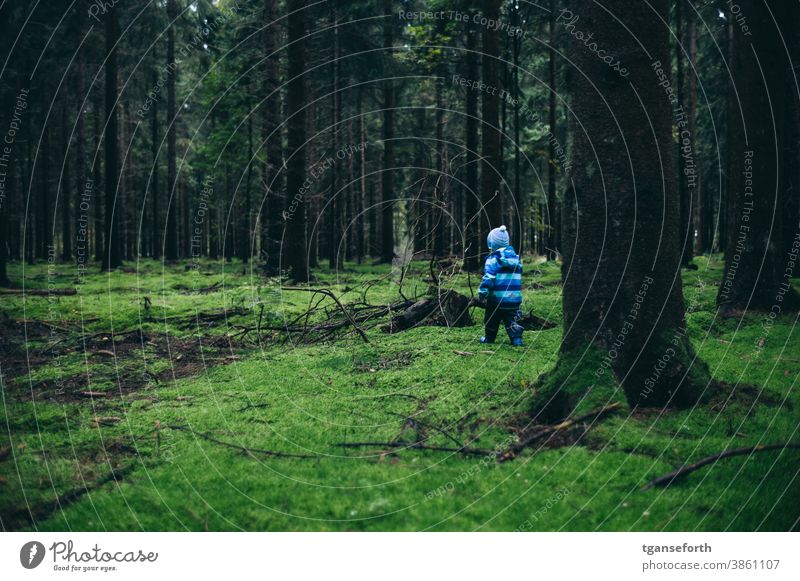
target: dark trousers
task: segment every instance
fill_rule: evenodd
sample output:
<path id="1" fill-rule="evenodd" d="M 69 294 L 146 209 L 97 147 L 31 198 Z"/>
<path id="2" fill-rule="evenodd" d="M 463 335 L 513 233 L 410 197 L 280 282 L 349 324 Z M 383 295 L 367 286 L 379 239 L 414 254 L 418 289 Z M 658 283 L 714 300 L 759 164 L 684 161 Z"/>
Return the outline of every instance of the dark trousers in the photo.
<path id="1" fill-rule="evenodd" d="M 501 323 L 505 326 L 506 332 L 511 340 L 517 339 L 521 339 L 524 329 L 518 322 L 522 317 L 522 313 L 520 309 L 516 307 L 507 308 L 499 306 L 496 304 L 488 303 L 485 310 L 485 317 L 484 321 L 485 329 L 485 336 L 488 341 L 495 341 Z"/>

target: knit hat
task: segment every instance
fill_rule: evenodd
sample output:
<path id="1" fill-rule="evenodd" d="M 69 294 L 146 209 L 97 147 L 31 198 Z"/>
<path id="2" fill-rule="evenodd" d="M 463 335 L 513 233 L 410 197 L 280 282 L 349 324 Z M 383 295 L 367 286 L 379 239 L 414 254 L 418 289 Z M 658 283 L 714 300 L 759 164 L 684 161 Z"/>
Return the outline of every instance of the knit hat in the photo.
<path id="1" fill-rule="evenodd" d="M 503 225 L 498 228 L 492 229 L 487 237 L 487 243 L 490 250 L 493 251 L 508 246 L 510 242 L 506 226 Z"/>

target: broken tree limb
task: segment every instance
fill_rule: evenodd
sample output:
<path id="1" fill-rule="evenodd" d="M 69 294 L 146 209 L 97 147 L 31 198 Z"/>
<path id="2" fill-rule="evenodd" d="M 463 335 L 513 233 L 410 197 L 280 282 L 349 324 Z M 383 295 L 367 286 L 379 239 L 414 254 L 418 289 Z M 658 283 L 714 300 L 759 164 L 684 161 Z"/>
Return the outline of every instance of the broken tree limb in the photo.
<path id="1" fill-rule="evenodd" d="M 260 455 L 283 458 L 310 459 L 320 457 L 316 455 L 297 454 L 254 448 L 249 448 L 221 440 L 214 437 L 207 433 L 195 431 L 190 426 L 176 425 L 168 425 L 170 429 L 185 431 L 195 436 L 219 445 L 240 451 L 251 456 Z"/>
<path id="2" fill-rule="evenodd" d="M 719 460 L 735 456 L 748 455 L 759 452 L 788 449 L 800 449 L 800 444 L 786 443 L 781 444 L 761 445 L 740 448 L 729 450 L 706 457 L 692 464 L 683 466 L 669 473 L 652 480 L 645 485 L 641 490 L 647 490 L 657 486 L 667 486 L 676 480 L 707 465 L 715 463 Z"/>

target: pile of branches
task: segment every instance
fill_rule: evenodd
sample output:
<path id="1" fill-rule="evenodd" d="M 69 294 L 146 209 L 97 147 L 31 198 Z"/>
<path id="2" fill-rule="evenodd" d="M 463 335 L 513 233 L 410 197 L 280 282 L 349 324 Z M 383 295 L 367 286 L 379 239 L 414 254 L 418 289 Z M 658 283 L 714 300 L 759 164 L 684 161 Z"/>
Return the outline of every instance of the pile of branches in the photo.
<path id="1" fill-rule="evenodd" d="M 301 343 L 323 342 L 336 339 L 344 333 L 354 332 L 366 343 L 370 342 L 366 331 L 377 326 L 385 333 L 396 333 L 422 326 L 463 327 L 476 325 L 470 312 L 472 308 L 486 309 L 485 304 L 452 290 L 441 290 L 431 296 L 406 298 L 387 304 L 369 304 L 363 296 L 360 301 L 344 304 L 329 288 L 284 287 L 283 290 L 308 292 L 312 294 L 309 309 L 280 325 L 263 325 L 259 322 L 257 329 L 259 336 L 263 330 L 279 333 L 286 340 Z M 540 318 L 529 312 L 518 321 L 524 328 L 530 330 L 542 330 L 556 327 L 555 323 Z"/>

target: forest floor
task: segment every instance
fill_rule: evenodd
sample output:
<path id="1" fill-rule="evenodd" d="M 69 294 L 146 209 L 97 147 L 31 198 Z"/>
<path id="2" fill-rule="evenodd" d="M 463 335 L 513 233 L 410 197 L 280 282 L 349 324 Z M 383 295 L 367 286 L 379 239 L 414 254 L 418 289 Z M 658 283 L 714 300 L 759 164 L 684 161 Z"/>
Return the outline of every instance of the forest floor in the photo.
<path id="1" fill-rule="evenodd" d="M 684 464 L 730 448 L 798 441 L 800 342 L 795 315 L 769 320 L 757 312 L 720 320 L 713 302 L 722 274 L 721 257 L 695 259 L 700 270 L 684 272 L 690 337 L 719 386 L 708 402 L 689 411 L 624 410 L 558 433 L 506 462 L 457 452 L 423 450 L 414 444 L 499 450 L 518 439 L 536 378 L 554 365 L 562 332 L 559 266 L 543 263 L 527 267 L 525 308 L 558 324 L 554 329 L 525 332 L 525 348 L 512 349 L 504 336 L 495 346 L 478 345 L 483 312 L 473 308 L 474 327 L 448 328 L 427 326 L 389 335 L 376 326 L 364 330 L 369 342 L 345 327 L 332 342 L 268 330 L 316 305 L 337 312 L 332 299 L 281 287 L 280 281 L 256 276 L 242 263 L 201 262 L 199 272 L 143 260 L 112 274 L 93 273 L 78 282 L 71 267 L 11 264 L 10 278 L 42 293 L 3 295 L 0 310 L 0 362 L 2 369 L 0 456 L 0 515 L 3 529 L 74 530 L 783 530 L 798 528 L 800 450 L 777 450 L 723 459 L 665 487 L 641 489 L 650 480 Z M 387 303 L 398 299 L 400 276 L 385 266 L 347 264 L 338 272 L 317 269 L 315 286 L 329 288 L 344 302 Z M 402 279 L 404 295 L 423 294 L 430 282 L 427 263 L 418 263 Z M 454 273 L 442 283 L 467 295 L 478 279 Z M 588 363 L 577 370 L 591 384 L 597 365 Z M 48 289 L 78 288 L 75 295 L 48 294 Z M 315 311 L 310 322 L 325 320 L 326 311 Z"/>

